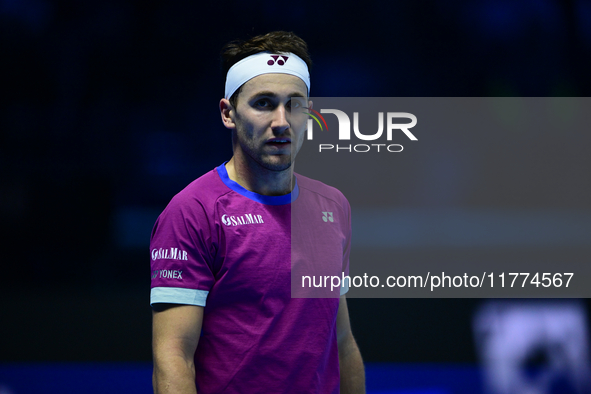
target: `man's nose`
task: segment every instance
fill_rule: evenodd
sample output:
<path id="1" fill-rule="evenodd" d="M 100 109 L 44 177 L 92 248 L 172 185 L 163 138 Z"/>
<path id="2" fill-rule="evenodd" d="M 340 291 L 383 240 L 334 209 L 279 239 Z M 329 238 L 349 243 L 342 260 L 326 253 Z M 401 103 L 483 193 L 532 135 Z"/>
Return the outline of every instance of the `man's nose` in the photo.
<path id="1" fill-rule="evenodd" d="M 290 124 L 288 118 L 288 112 L 284 105 L 279 105 L 274 111 L 272 124 L 271 126 L 274 131 L 282 132 L 289 128 Z"/>

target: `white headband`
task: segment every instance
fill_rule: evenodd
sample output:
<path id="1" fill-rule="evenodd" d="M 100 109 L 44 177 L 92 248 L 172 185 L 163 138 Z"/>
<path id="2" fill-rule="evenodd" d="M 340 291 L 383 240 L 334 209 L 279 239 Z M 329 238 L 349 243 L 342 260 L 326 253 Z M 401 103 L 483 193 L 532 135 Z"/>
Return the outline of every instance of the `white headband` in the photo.
<path id="1" fill-rule="evenodd" d="M 249 56 L 234 64 L 229 70 L 227 74 L 225 88 L 225 98 L 228 99 L 245 83 L 251 79 L 262 74 L 277 73 L 291 74 L 301 79 L 306 84 L 309 94 L 310 86 L 310 78 L 307 65 L 302 59 L 293 53 L 279 54 L 272 54 L 268 52 L 262 52 Z"/>

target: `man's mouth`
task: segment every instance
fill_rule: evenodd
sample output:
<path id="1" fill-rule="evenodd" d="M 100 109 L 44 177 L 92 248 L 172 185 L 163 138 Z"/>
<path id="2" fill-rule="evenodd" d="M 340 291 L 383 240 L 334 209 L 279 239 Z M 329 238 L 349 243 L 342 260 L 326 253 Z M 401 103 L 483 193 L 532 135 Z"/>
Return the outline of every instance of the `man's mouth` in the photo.
<path id="1" fill-rule="evenodd" d="M 274 146 L 280 147 L 284 147 L 288 146 L 291 142 L 292 141 L 288 138 L 274 138 L 267 141 L 267 144 Z"/>

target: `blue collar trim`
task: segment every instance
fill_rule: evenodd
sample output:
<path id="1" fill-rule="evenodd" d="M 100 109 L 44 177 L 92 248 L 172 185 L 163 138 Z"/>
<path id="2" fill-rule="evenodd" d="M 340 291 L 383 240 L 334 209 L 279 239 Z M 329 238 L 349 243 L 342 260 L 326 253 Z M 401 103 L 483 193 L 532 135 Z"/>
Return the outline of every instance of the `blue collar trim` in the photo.
<path id="1" fill-rule="evenodd" d="M 246 189 L 236 182 L 230 179 L 225 167 L 226 161 L 216 168 L 216 169 L 220 177 L 224 184 L 234 191 L 254 201 L 267 205 L 283 205 L 288 204 L 296 200 L 299 194 L 299 189 L 296 176 L 295 186 L 291 193 L 279 196 L 271 196 L 263 195 L 250 191 Z"/>

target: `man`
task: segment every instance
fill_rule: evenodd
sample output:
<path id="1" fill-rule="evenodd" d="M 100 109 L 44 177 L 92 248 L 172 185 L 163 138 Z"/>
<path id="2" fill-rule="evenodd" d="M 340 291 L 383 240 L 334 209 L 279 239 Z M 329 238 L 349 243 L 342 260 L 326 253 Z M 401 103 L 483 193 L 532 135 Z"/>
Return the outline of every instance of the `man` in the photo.
<path id="1" fill-rule="evenodd" d="M 223 54 L 227 90 L 219 105 L 223 124 L 232 131 L 233 155 L 232 159 L 199 178 L 173 198 L 154 226 L 151 242 L 154 370 L 153 383 L 155 393 L 365 393 L 363 362 L 351 332 L 345 296 L 324 298 L 292 298 L 290 273 L 295 262 L 309 266 L 327 266 L 348 272 L 350 236 L 350 210 L 348 202 L 338 190 L 294 173 L 292 163 L 303 141 L 307 121 L 300 107 L 309 107 L 309 57 L 305 42 L 292 33 L 274 32 L 246 41 L 227 45 Z M 303 226 L 313 219 L 323 224 L 320 210 L 331 213 L 331 227 Z M 305 247 L 291 247 L 292 224 L 302 238 L 297 242 Z M 291 207 L 297 207 L 303 216 L 292 217 Z M 308 213 L 313 211 L 315 216 L 308 221 Z"/>

